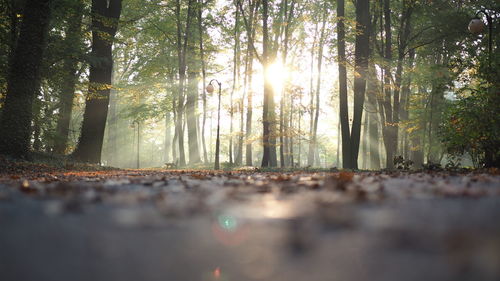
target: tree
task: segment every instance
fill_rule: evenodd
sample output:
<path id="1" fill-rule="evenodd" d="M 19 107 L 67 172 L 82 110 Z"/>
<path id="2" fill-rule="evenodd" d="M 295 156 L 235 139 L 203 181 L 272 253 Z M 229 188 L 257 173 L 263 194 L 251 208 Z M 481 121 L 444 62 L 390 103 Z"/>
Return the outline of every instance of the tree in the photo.
<path id="1" fill-rule="evenodd" d="M 322 10 L 322 22 L 319 40 L 318 47 L 317 72 L 317 77 L 315 98 L 316 102 L 314 107 L 313 91 L 311 86 L 311 123 L 310 134 L 311 140 L 309 144 L 308 159 L 308 166 L 313 166 L 315 161 L 315 157 L 317 150 L 317 132 L 319 116 L 320 106 L 321 75 L 322 71 L 323 57 L 323 52 L 325 40 L 325 29 L 327 20 L 327 16 L 328 12 L 327 2 L 324 2 Z"/>
<path id="2" fill-rule="evenodd" d="M 350 139 L 351 143 L 350 152 L 351 161 L 351 166 L 354 170 L 358 168 L 358 158 L 360 142 L 361 123 L 365 96 L 368 67 L 369 47 L 369 35 L 370 17 L 369 0 L 358 0 L 356 3 L 356 32 L 355 47 L 354 100 L 353 121 Z"/>
<path id="3" fill-rule="evenodd" d="M 254 53 L 255 51 L 254 41 L 256 30 L 257 16 L 257 12 L 260 5 L 260 0 L 250 0 L 248 19 L 245 17 L 241 2 L 237 0 L 237 4 L 242 14 L 246 29 L 247 35 L 247 41 L 245 61 L 245 66 L 244 89 L 247 99 L 246 129 L 245 133 L 246 147 L 246 156 L 245 160 L 247 166 L 253 166 L 252 147 L 252 143 L 251 139 L 252 131 L 253 105 L 253 90 L 252 86 L 253 68 Z"/>
<path id="4" fill-rule="evenodd" d="M 73 157 L 79 160 L 91 163 L 100 163 L 102 147 L 106 122 L 110 94 L 113 63 L 112 50 L 113 40 L 118 28 L 118 21 L 120 17 L 122 5 L 122 0 L 110 0 L 108 6 L 108 1 L 104 0 L 93 0 L 92 5 L 92 53 L 93 61 L 90 66 L 89 81 L 88 91 L 80 138 L 76 149 L 73 154 Z"/>
<path id="5" fill-rule="evenodd" d="M 69 21 L 66 33 L 66 37 L 64 41 L 66 49 L 65 50 L 65 56 L 63 64 L 63 72 L 59 96 L 59 111 L 56 130 L 57 135 L 55 139 L 54 150 L 57 153 L 62 154 L 66 152 L 67 145 L 69 134 L 70 121 L 73 107 L 73 102 L 75 90 L 79 75 L 77 67 L 78 67 L 80 47 L 82 36 L 81 28 L 83 15 L 83 2 L 79 0 L 74 5 L 74 7 L 70 7 L 68 14 L 73 18 Z"/>
<path id="6" fill-rule="evenodd" d="M 40 86 L 40 68 L 45 47 L 48 29 L 51 13 L 52 0 L 27 0 L 25 6 L 23 20 L 21 24 L 20 33 L 9 72 L 7 92 L 5 103 L 0 122 L 0 153 L 22 158 L 27 157 L 29 152 L 33 100 Z"/>
<path id="7" fill-rule="evenodd" d="M 269 66 L 272 59 L 271 55 L 272 51 L 271 50 L 269 30 L 269 0 L 263 0 L 262 2 L 263 18 L 262 16 L 263 24 L 263 49 L 262 62 L 264 70 L 263 72 L 264 78 L 264 91 L 263 114 L 262 120 L 263 126 L 263 150 L 262 167 L 273 167 L 277 166 L 276 147 L 274 146 L 275 142 L 274 135 L 274 124 L 275 120 L 274 103 L 274 93 L 273 88 L 269 79 Z"/>
<path id="8" fill-rule="evenodd" d="M 347 64 L 345 48 L 345 0 L 339 0 L 337 3 L 337 47 L 338 57 L 339 79 L 339 115 L 341 131 L 342 145 L 342 162 L 344 168 L 351 168 L 350 153 L 351 150 L 348 109 L 347 96 L 347 70 L 346 68 Z"/>
<path id="9" fill-rule="evenodd" d="M 366 85 L 366 81 L 368 65 L 369 47 L 369 27 L 370 23 L 369 0 L 360 0 L 356 1 L 356 24 L 354 86 L 354 107 L 352 129 L 349 128 L 349 119 L 347 99 L 347 80 L 345 50 L 344 1 L 338 1 L 337 11 L 338 21 L 337 27 L 338 33 L 339 74 L 339 89 L 340 87 L 339 100 L 340 116 L 342 135 L 342 150 L 343 168 L 358 169 L 357 163 L 359 151 L 361 131 L 361 124 Z"/>

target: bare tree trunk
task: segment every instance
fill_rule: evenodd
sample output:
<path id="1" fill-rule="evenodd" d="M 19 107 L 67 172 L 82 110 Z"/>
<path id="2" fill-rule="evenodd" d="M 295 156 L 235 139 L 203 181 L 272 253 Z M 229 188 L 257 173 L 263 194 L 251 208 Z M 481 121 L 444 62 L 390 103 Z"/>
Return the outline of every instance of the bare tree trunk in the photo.
<path id="1" fill-rule="evenodd" d="M 172 103 L 173 112 L 174 134 L 171 147 L 172 153 L 172 161 L 177 164 L 178 162 L 178 155 L 177 157 L 178 145 L 177 139 L 178 133 L 177 127 L 178 125 L 178 121 L 176 107 L 177 109 L 176 102 L 176 96 L 174 95 Z"/>
<path id="2" fill-rule="evenodd" d="M 54 151 L 59 154 L 63 154 L 66 152 L 69 133 L 70 122 L 72 113 L 74 96 L 79 74 L 77 73 L 79 51 L 81 38 L 81 29 L 83 14 L 83 1 L 77 1 L 74 8 L 70 9 L 71 13 L 74 17 L 72 21 L 69 21 L 65 41 L 69 49 L 66 54 L 63 65 L 64 80 L 61 83 L 59 107 L 59 111 L 56 128 L 56 135 L 54 147 Z"/>
<path id="3" fill-rule="evenodd" d="M 39 98 L 35 98 L 34 102 L 33 111 L 33 124 L 32 128 L 33 134 L 33 150 L 37 152 L 41 151 L 42 143 L 41 139 L 42 129 L 41 130 L 42 124 L 42 106 L 43 108 L 42 102 Z"/>
<path id="4" fill-rule="evenodd" d="M 407 39 L 408 39 L 410 31 L 410 23 L 411 15 L 413 10 L 410 5 L 410 7 L 406 7 L 407 3 L 403 0 L 403 12 L 401 17 L 400 32 L 398 36 L 398 58 L 395 77 L 393 97 L 393 118 L 393 133 L 392 140 L 395 151 L 398 146 L 399 120 L 400 122 L 400 96 L 402 79 L 403 67 L 403 62 L 406 52 Z"/>
<path id="5" fill-rule="evenodd" d="M 315 159 L 319 162 L 319 155 L 315 155 L 318 153 L 317 149 L 317 133 L 320 105 L 321 79 L 322 68 L 323 56 L 323 52 L 325 37 L 325 30 L 328 10 L 326 4 L 328 2 L 324 2 L 322 17 L 322 25 L 320 33 L 320 37 L 318 47 L 317 75 L 316 90 L 316 98 L 314 119 L 312 131 L 312 140 L 309 148 L 308 165 L 314 165 Z"/>
<path id="6" fill-rule="evenodd" d="M 179 80 L 177 108 L 177 114 L 176 131 L 178 140 L 179 158 L 179 166 L 185 166 L 186 164 L 184 145 L 183 116 L 184 116 L 184 85 L 186 78 L 186 55 L 189 36 L 188 32 L 191 28 L 191 19 L 194 0 L 189 0 L 186 23 L 184 34 L 182 34 L 181 21 L 180 17 L 181 15 L 181 7 L 180 0 L 176 0 L 176 17 L 177 39 L 177 47 L 179 71 Z"/>
<path id="7" fill-rule="evenodd" d="M 236 154 L 235 163 L 237 166 L 241 166 L 243 158 L 243 144 L 244 124 L 244 106 L 243 102 L 245 98 L 245 94 L 243 91 L 243 94 L 241 98 L 238 103 L 238 108 L 240 115 L 240 123 L 238 135 L 237 149 Z"/>
<path id="8" fill-rule="evenodd" d="M 247 166 L 253 166 L 252 147 L 252 142 L 251 138 L 252 132 L 253 103 L 253 92 L 252 83 L 253 73 L 254 45 L 255 32 L 256 32 L 255 26 L 257 22 L 257 11 L 259 7 L 259 0 L 251 0 L 250 3 L 248 21 L 246 22 L 247 36 L 246 60 L 245 73 L 245 89 L 247 96 L 247 103 L 246 126 L 245 138 L 246 142 L 246 156 L 245 160 Z M 240 10 L 241 12 L 241 5 Z"/>
<path id="9" fill-rule="evenodd" d="M 358 158 L 360 142 L 361 129 L 361 125 L 365 95 L 369 52 L 369 29 L 370 23 L 369 0 L 356 0 L 356 28 L 355 51 L 355 68 L 354 89 L 354 104 L 353 121 L 350 139 L 351 143 L 350 149 L 351 159 L 351 168 L 356 169 L 358 168 Z"/>
<path id="10" fill-rule="evenodd" d="M 191 165 L 201 163 L 201 158 L 199 149 L 198 126 L 198 99 L 199 95 L 198 90 L 199 76 L 201 68 L 201 63 L 199 59 L 196 55 L 196 38 L 199 34 L 196 30 L 198 26 L 192 24 L 187 25 L 186 34 L 187 47 L 185 50 L 187 51 L 188 55 L 186 59 L 188 84 L 187 86 L 186 103 L 186 121 L 188 137 L 189 155 L 189 164 Z M 187 16 L 191 19 L 196 18 L 197 10 L 202 9 L 197 5 L 190 9 L 188 7 L 188 12 L 194 13 Z M 193 2 L 192 5 L 196 5 Z"/>
<path id="11" fill-rule="evenodd" d="M 199 41 L 200 57 L 201 62 L 202 82 L 203 89 L 202 92 L 203 112 L 201 134 L 201 138 L 203 153 L 203 157 L 204 163 L 208 163 L 209 161 L 207 154 L 206 141 L 206 133 L 205 133 L 207 109 L 206 86 L 206 75 L 205 56 L 203 40 L 203 32 L 204 30 L 202 22 L 202 14 L 203 4 L 202 6 L 203 1 L 199 0 L 199 7 L 197 16 L 198 20 Z"/>
<path id="12" fill-rule="evenodd" d="M 337 40 L 338 56 L 339 78 L 339 108 L 342 143 L 342 162 L 344 168 L 351 168 L 350 145 L 350 135 L 349 120 L 347 94 L 347 78 L 346 63 L 347 65 L 345 50 L 345 26 L 344 22 L 345 12 L 345 0 L 338 0 L 337 5 L 337 15 L 338 19 L 337 26 Z"/>
<path id="13" fill-rule="evenodd" d="M 29 152 L 31 129 L 31 123 L 33 115 L 32 107 L 34 99 L 40 87 L 40 68 L 45 47 L 51 12 L 51 0 L 27 0 L 24 12 L 24 18 L 21 25 L 20 34 L 12 60 L 11 66 L 9 70 L 7 92 L 0 122 L 0 154 L 4 154 L 22 158 L 27 157 Z"/>
<path id="14" fill-rule="evenodd" d="M 280 107 L 280 157 L 281 167 L 285 167 L 289 165 L 290 161 L 289 142 L 288 122 L 287 105 L 287 94 L 288 92 L 286 88 L 288 83 L 288 77 L 286 77 L 284 82 L 284 86 L 282 90 L 281 96 Z M 289 44 L 290 31 L 290 27 L 292 24 L 294 11 L 295 1 L 292 0 L 289 8 L 288 4 L 288 0 L 282 1 L 284 9 L 283 10 L 284 20 L 283 25 L 285 25 L 284 32 L 284 38 L 282 41 L 282 65 L 287 67 L 287 60 Z M 289 110 L 291 111 L 291 107 Z"/>
<path id="15" fill-rule="evenodd" d="M 413 148 L 410 156 L 415 168 L 421 168 L 424 162 L 424 154 L 426 125 L 426 119 L 421 115 L 419 125 L 420 129 L 414 131 L 409 135 L 411 144 Z M 425 90 L 421 85 L 418 90 L 421 96 Z M 422 104 L 420 106 L 424 107 L 424 100 L 422 100 Z"/>
<path id="16" fill-rule="evenodd" d="M 341 139 L 338 134 L 337 136 L 337 140 L 336 161 L 337 166 L 340 167 L 340 158 L 341 150 L 340 146 L 341 142 Z M 340 133 L 341 128 L 341 124 L 340 119 L 337 124 L 337 132 Z"/>
<path id="17" fill-rule="evenodd" d="M 117 163 L 116 159 L 118 154 L 117 150 L 118 146 L 117 143 L 118 131 L 117 133 L 118 128 L 117 119 L 118 119 L 117 108 L 117 96 L 115 90 L 111 90 L 110 95 L 109 109 L 107 125 L 107 134 L 108 138 L 107 145 L 108 149 L 107 166 L 113 166 Z"/>
<path id="18" fill-rule="evenodd" d="M 308 150 L 307 165 L 312 167 L 314 159 L 313 131 L 314 125 L 314 114 L 315 110 L 314 101 L 314 92 L 315 94 L 313 83 L 314 85 L 314 53 L 316 48 L 318 33 L 319 21 L 315 23 L 315 29 L 313 43 L 311 48 L 310 79 L 310 92 L 309 115 L 309 143 Z"/>
<path id="19" fill-rule="evenodd" d="M 113 65 L 112 50 L 113 39 L 116 33 L 121 12 L 122 0 L 112 0 L 108 2 L 104 0 L 92 0 L 92 25 L 93 29 L 92 36 L 92 56 L 101 60 L 100 64 L 91 64 L 90 68 L 88 93 L 79 143 L 73 155 L 77 159 L 87 162 L 96 163 L 100 162 L 105 127 L 108 109 Z M 106 18 L 105 23 L 101 18 Z"/>
<path id="20" fill-rule="evenodd" d="M 276 148 L 275 122 L 274 101 L 274 97 L 273 88 L 268 74 L 269 70 L 269 65 L 271 61 L 270 53 L 270 49 L 268 21 L 268 0 L 262 0 L 263 10 L 263 51 L 262 62 L 264 70 L 264 91 L 263 114 L 263 152 L 262 167 L 274 167 L 277 165 Z"/>
<path id="21" fill-rule="evenodd" d="M 404 81 L 401 91 L 402 90 L 400 115 L 403 122 L 407 122 L 409 119 L 409 101 L 411 93 L 411 87 L 412 73 L 413 72 L 409 71 L 406 76 L 406 81 Z M 409 135 L 407 130 L 401 130 L 403 139 L 402 144 L 402 149 L 404 159 L 409 159 L 410 155 L 409 154 Z M 415 49 L 409 49 L 409 59 L 408 64 L 409 68 L 413 68 L 413 64 L 415 53 Z"/>
<path id="22" fill-rule="evenodd" d="M 240 35 L 239 26 L 239 9 L 236 9 L 235 21 L 234 32 L 234 38 L 235 42 L 233 52 L 233 82 L 232 89 L 230 95 L 230 125 L 229 148 L 229 164 L 233 164 L 233 133 L 234 106 L 233 102 L 234 94 L 237 88 L 239 88 L 239 80 L 238 82 L 239 74 L 239 67 L 240 63 L 239 52 Z"/>
<path id="23" fill-rule="evenodd" d="M 294 126 L 293 119 L 294 105 L 292 96 L 290 96 L 289 116 L 289 127 L 290 129 L 288 133 L 289 141 L 289 164 L 291 167 L 295 167 L 294 154 L 294 138 L 295 134 L 293 131 Z"/>
<path id="24" fill-rule="evenodd" d="M 166 112 L 165 117 L 165 130 L 164 149 L 164 161 L 165 163 L 169 163 L 170 161 L 171 143 L 171 116 L 170 112 Z"/>
<path id="25" fill-rule="evenodd" d="M 246 158 L 245 158 L 247 166 L 253 166 L 252 151 L 252 143 L 251 139 L 252 129 L 253 102 L 253 92 L 251 84 L 252 84 L 253 58 L 252 52 L 247 52 L 248 60 L 248 66 L 246 70 L 247 80 L 247 103 L 246 126 L 246 130 L 245 134 L 246 144 Z"/>
<path id="26" fill-rule="evenodd" d="M 191 165 L 199 163 L 201 160 L 199 149 L 197 126 L 197 118 L 198 92 L 198 87 L 199 73 L 196 71 L 198 70 L 194 62 L 190 62 L 190 70 L 188 70 L 188 84 L 186 104 L 186 120 L 188 135 L 189 157 L 189 164 Z M 190 56 L 194 56 L 193 52 Z"/>
<path id="27" fill-rule="evenodd" d="M 375 67 L 372 63 L 369 67 L 368 75 L 367 94 L 367 103 L 368 127 L 368 142 L 369 163 L 369 167 L 376 170 L 380 169 L 380 162 L 379 139 L 379 131 L 378 126 L 379 122 L 378 117 L 377 96 L 378 92 L 377 85 L 377 79 L 375 69 Z"/>
<path id="28" fill-rule="evenodd" d="M 384 108 L 385 122 L 383 125 L 383 130 L 384 142 L 386 153 L 386 167 L 389 169 L 393 169 L 394 165 L 393 161 L 395 150 L 394 144 L 395 136 L 395 128 L 393 120 L 393 110 L 391 102 L 392 93 L 391 86 L 391 72 L 392 50 L 392 43 L 391 20 L 390 0 L 383 0 L 383 10 L 385 22 L 384 21 L 385 39 L 385 52 L 384 56 L 385 60 L 384 73 L 384 83 L 383 87 L 385 95 L 384 96 Z"/>

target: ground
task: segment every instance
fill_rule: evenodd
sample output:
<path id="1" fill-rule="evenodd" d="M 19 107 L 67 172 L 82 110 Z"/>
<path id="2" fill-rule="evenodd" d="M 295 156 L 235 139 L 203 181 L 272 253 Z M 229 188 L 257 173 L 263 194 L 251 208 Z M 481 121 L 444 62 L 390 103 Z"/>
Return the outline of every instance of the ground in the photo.
<path id="1" fill-rule="evenodd" d="M 153 280 L 185 281 L 225 280 L 319 281 L 330 280 L 406 280 L 500 280 L 500 177 L 497 171 L 421 172 L 289 172 L 285 173 L 244 170 L 229 172 L 199 171 L 143 170 L 73 171 L 67 169 L 49 169 L 38 167 L 10 168 L 0 174 L 0 280 L 68 281 Z"/>

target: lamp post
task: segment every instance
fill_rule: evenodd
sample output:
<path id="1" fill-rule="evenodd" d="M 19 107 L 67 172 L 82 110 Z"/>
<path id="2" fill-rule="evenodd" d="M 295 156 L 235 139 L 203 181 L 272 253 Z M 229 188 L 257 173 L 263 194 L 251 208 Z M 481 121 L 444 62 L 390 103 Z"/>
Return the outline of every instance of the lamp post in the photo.
<path id="1" fill-rule="evenodd" d="M 219 171 L 220 167 L 219 159 L 220 143 L 220 118 L 221 98 L 221 82 L 220 82 L 216 79 L 212 79 L 209 83 L 206 88 L 206 91 L 211 95 L 214 91 L 214 87 L 211 83 L 215 81 L 218 85 L 219 90 L 218 93 L 218 109 L 217 130 L 216 143 L 215 156 L 215 160 L 214 169 Z"/>
<path id="2" fill-rule="evenodd" d="M 476 35 L 484 32 L 485 24 L 479 16 L 481 13 L 485 15 L 487 20 L 488 30 L 488 72 L 486 76 L 488 81 L 489 82 L 493 82 L 492 75 L 493 70 L 492 65 L 492 56 L 493 34 L 493 19 L 489 13 L 484 9 L 477 11 L 475 17 L 469 22 L 468 28 L 471 33 Z M 498 159 L 495 159 L 495 152 L 490 150 L 491 149 L 486 149 L 485 154 L 485 167 L 493 167 L 498 166 Z M 489 96 L 486 102 L 488 103 L 487 107 L 492 107 L 497 106 L 496 101 L 498 97 L 493 90 L 493 86 L 490 86 L 487 94 Z"/>
<path id="3" fill-rule="evenodd" d="M 133 124 L 137 124 L 137 136 L 136 153 L 136 168 L 139 169 L 140 167 L 140 124 L 138 120 L 134 120 L 133 123 Z"/>
<path id="4" fill-rule="evenodd" d="M 480 19 L 479 14 L 483 14 L 486 16 L 488 28 L 488 71 L 490 72 L 492 71 L 491 67 L 492 55 L 492 46 L 493 40 L 492 35 L 493 27 L 492 22 L 492 18 L 486 11 L 486 10 L 482 9 L 476 13 L 474 18 L 469 22 L 468 28 L 471 33 L 476 35 L 481 33 L 485 30 L 485 26 L 484 22 Z"/>

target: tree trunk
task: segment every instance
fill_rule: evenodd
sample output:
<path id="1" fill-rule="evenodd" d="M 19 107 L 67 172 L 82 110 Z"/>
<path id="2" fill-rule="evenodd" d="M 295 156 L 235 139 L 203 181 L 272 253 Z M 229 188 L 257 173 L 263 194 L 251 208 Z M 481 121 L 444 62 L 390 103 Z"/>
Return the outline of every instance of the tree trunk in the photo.
<path id="1" fill-rule="evenodd" d="M 165 163 L 169 163 L 170 161 L 170 155 L 169 151 L 171 151 L 171 116 L 170 112 L 167 112 L 165 115 L 165 131 L 164 150 L 164 161 Z"/>
<path id="2" fill-rule="evenodd" d="M 207 153 L 206 142 L 205 130 L 207 110 L 206 87 L 206 74 L 205 57 L 203 39 L 203 30 L 204 32 L 202 21 L 202 12 L 203 4 L 202 6 L 203 1 L 199 0 L 198 6 L 199 5 L 197 17 L 198 19 L 199 43 L 200 55 L 201 64 L 202 80 L 202 85 L 203 89 L 202 92 L 203 112 L 201 134 L 201 138 L 203 153 L 203 157 L 204 163 L 208 163 L 209 161 Z"/>
<path id="3" fill-rule="evenodd" d="M 354 90 L 354 104 L 353 121 L 350 139 L 351 143 L 350 148 L 351 158 L 350 162 L 351 168 L 355 169 L 359 168 L 357 162 L 358 158 L 360 142 L 361 126 L 366 85 L 369 51 L 369 27 L 370 23 L 369 0 L 358 0 L 356 3 L 356 28 L 355 51 L 355 67 Z"/>
<path id="4" fill-rule="evenodd" d="M 197 113 L 198 109 L 198 99 L 199 95 L 198 92 L 199 76 L 201 68 L 200 60 L 196 55 L 196 37 L 200 34 L 196 30 L 198 26 L 193 24 L 188 24 L 186 31 L 186 38 L 190 38 L 187 43 L 187 53 L 189 54 L 187 60 L 187 75 L 188 81 L 186 99 L 186 119 L 188 135 L 189 157 L 189 164 L 193 165 L 201 162 L 201 158 L 199 148 L 199 142 L 197 126 L 198 122 L 198 117 Z M 197 4 L 196 8 L 187 9 L 194 15 L 187 15 L 191 19 L 195 17 L 200 8 Z"/>
<path id="5" fill-rule="evenodd" d="M 108 150 L 107 165 L 110 166 L 115 166 L 118 161 L 116 161 L 118 154 L 117 150 L 118 148 L 117 140 L 118 136 L 118 123 L 117 125 L 118 120 L 117 99 L 118 99 L 117 94 L 115 90 L 111 90 L 110 95 L 109 110 L 107 124 L 107 146 Z"/>
<path id="6" fill-rule="evenodd" d="M 263 152 L 262 167 L 277 167 L 276 146 L 275 123 L 274 100 L 274 94 L 272 85 L 268 75 L 269 69 L 269 65 L 271 61 L 270 54 L 268 19 L 268 0 L 262 0 L 263 10 L 263 55 L 262 62 L 264 70 L 264 91 L 263 114 Z"/>
<path id="7" fill-rule="evenodd" d="M 412 11 L 411 6 L 407 8 L 405 6 L 407 5 L 406 1 L 403 1 L 403 6 L 404 10 L 401 16 L 400 32 L 398 38 L 398 59 L 397 64 L 394 84 L 393 101 L 393 121 L 392 144 L 396 151 L 398 146 L 398 135 L 399 131 L 400 111 L 400 96 L 402 79 L 403 69 L 403 61 L 406 53 L 406 49 L 407 41 L 410 31 L 410 22 Z"/>
<path id="8" fill-rule="evenodd" d="M 111 85 L 112 69 L 113 65 L 112 50 L 113 39 L 116 33 L 122 5 L 121 0 L 111 0 L 108 5 L 107 1 L 103 0 L 93 0 L 92 7 L 92 39 L 92 54 L 94 58 L 97 58 L 102 62 L 91 64 L 90 68 L 88 93 L 81 133 L 78 145 L 73 155 L 77 159 L 85 162 L 96 163 L 100 163 L 104 132 L 106 123 Z"/>
<path id="9" fill-rule="evenodd" d="M 192 63 L 190 65 L 190 69 L 188 72 L 188 85 L 186 103 L 186 119 L 188 135 L 189 157 L 189 164 L 191 165 L 199 163 L 201 160 L 199 149 L 197 126 L 197 115 L 196 115 L 198 100 L 198 89 L 199 73 L 197 72 L 198 68 Z M 194 57 L 193 52 L 189 57 Z"/>
<path id="10" fill-rule="evenodd" d="M 247 35 L 246 60 L 245 65 L 245 89 L 247 97 L 246 131 L 245 133 L 246 147 L 246 156 L 245 160 L 247 166 L 253 166 L 252 147 L 252 142 L 251 138 L 252 130 L 253 106 L 253 90 L 252 86 L 253 70 L 253 62 L 255 49 L 254 46 L 254 41 L 256 29 L 255 28 L 257 22 L 257 18 L 256 14 L 260 5 L 259 4 L 259 0 L 250 1 L 248 21 L 245 21 L 245 24 Z M 245 19 L 241 4 L 239 4 L 240 11 L 243 16 L 244 21 Z M 238 0 L 237 3 L 241 3 Z"/>
<path id="11" fill-rule="evenodd" d="M 70 122 L 72 113 L 75 90 L 79 75 L 77 71 L 79 50 L 81 38 L 81 29 L 83 14 L 83 1 L 77 1 L 76 7 L 69 10 L 73 12 L 75 16 L 74 20 L 69 21 L 66 33 L 65 46 L 68 47 L 66 55 L 63 65 L 63 74 L 64 78 L 61 82 L 59 108 L 59 112 L 57 120 L 56 131 L 57 134 L 55 139 L 54 152 L 59 154 L 63 154 L 66 152 L 69 133 Z"/>
<path id="12" fill-rule="evenodd" d="M 369 155 L 368 148 L 368 142 L 369 138 L 368 131 L 368 122 L 369 124 L 368 118 L 368 114 L 365 109 L 365 111 L 364 120 L 362 125 L 361 144 L 361 149 L 360 147 L 362 157 L 361 160 L 361 169 L 365 169 L 364 170 L 368 169 L 368 158 L 369 160 L 368 153 Z"/>
<path id="13" fill-rule="evenodd" d="M 409 119 L 409 102 L 411 93 L 411 89 L 412 71 L 409 71 L 406 76 L 406 81 L 404 81 L 402 88 L 400 115 L 403 122 L 407 122 Z M 405 127 L 402 131 L 402 136 L 403 140 L 402 145 L 402 149 L 404 159 L 409 159 L 410 155 L 409 150 L 410 150 L 409 145 L 409 135 Z M 408 64 L 409 68 L 413 69 L 413 63 L 415 55 L 415 49 L 410 49 L 409 54 L 409 59 Z"/>
<path id="14" fill-rule="evenodd" d="M 316 47 L 318 32 L 319 21 L 315 23 L 315 28 L 312 47 L 311 46 L 310 61 L 311 59 L 310 66 L 310 79 L 309 84 L 310 84 L 309 88 L 310 92 L 309 115 L 309 142 L 307 158 L 307 166 L 312 166 L 314 159 L 313 139 L 314 117 L 315 108 L 314 103 L 314 98 L 315 94 L 314 87 L 314 55 Z"/>
<path id="15" fill-rule="evenodd" d="M 338 56 L 339 78 L 339 108 L 342 142 L 342 158 L 343 168 L 351 169 L 350 144 L 350 135 L 349 120 L 347 94 L 347 78 L 346 63 L 347 65 L 345 50 L 345 26 L 344 22 L 345 12 L 345 0 L 339 0 L 337 3 L 337 15 L 338 19 L 337 28 L 337 42 Z"/>
<path id="16" fill-rule="evenodd" d="M 375 69 L 375 67 L 372 63 L 369 68 L 368 74 L 367 95 L 367 103 L 368 125 L 368 144 L 369 163 L 369 167 L 376 170 L 380 169 L 380 162 L 379 139 L 378 121 L 377 96 L 378 92 L 377 85 L 377 79 Z"/>
<path id="17" fill-rule="evenodd" d="M 234 104 L 234 95 L 235 91 L 239 88 L 239 75 L 240 59 L 239 42 L 240 44 L 239 16 L 240 16 L 239 9 L 236 9 L 235 21 L 234 30 L 234 38 L 233 61 L 233 80 L 232 89 L 230 95 L 230 124 L 229 147 L 229 163 L 232 164 L 234 163 L 233 138 L 233 129 L 234 109 L 235 111 Z"/>
<path id="18" fill-rule="evenodd" d="M 236 154 L 235 163 L 237 166 L 241 166 L 243 157 L 242 155 L 243 153 L 243 144 L 244 124 L 244 105 L 243 103 L 245 96 L 243 91 L 243 96 L 239 100 L 238 104 L 238 108 L 240 115 L 240 123 L 238 135 L 237 149 Z"/>
<path id="19" fill-rule="evenodd" d="M 295 110 L 293 101 L 293 97 L 294 96 L 290 95 L 289 116 L 289 123 L 288 127 L 290 128 L 288 132 L 289 144 L 289 164 L 291 167 L 295 167 L 294 150 L 294 136 L 295 136 L 293 120 L 293 113 Z"/>
<path id="20" fill-rule="evenodd" d="M 421 168 L 424 162 L 424 148 L 425 146 L 423 142 L 425 140 L 426 124 L 426 120 L 424 116 L 420 116 L 419 129 L 412 131 L 409 135 L 410 140 L 412 148 L 410 157 L 414 164 L 412 165 L 416 168 Z M 423 95 L 424 89 L 421 85 L 418 90 L 419 91 L 419 95 Z M 421 107 L 425 107 L 423 98 L 422 100 L 422 104 L 420 104 Z"/>
<path id="21" fill-rule="evenodd" d="M 393 110 L 391 102 L 392 93 L 391 84 L 391 72 L 392 50 L 391 16 L 390 4 L 390 0 L 384 0 L 383 7 L 384 18 L 385 20 L 384 24 L 385 36 L 385 52 L 384 56 L 385 60 L 384 71 L 384 83 L 383 87 L 384 91 L 384 108 L 385 122 L 383 125 L 383 131 L 384 143 L 386 151 L 386 167 L 389 169 L 393 169 L 394 165 L 393 161 L 395 149 L 395 140 L 397 132 L 394 125 L 393 118 Z"/>
<path id="22" fill-rule="evenodd" d="M 286 77 L 284 82 L 284 86 L 282 90 L 280 104 L 280 155 L 281 167 L 285 167 L 290 165 L 290 135 L 288 128 L 288 111 L 291 111 L 291 108 L 287 109 L 287 98 L 292 100 L 291 96 L 287 96 L 288 77 Z M 289 44 L 290 31 L 290 27 L 292 23 L 294 11 L 295 1 L 290 2 L 290 7 L 288 7 L 288 1 L 284 0 L 283 3 L 284 9 L 283 14 L 285 17 L 283 25 L 285 26 L 284 31 L 284 38 L 282 41 L 282 65 L 287 67 L 287 60 Z"/>
<path id="23" fill-rule="evenodd" d="M 189 0 L 186 23 L 184 34 L 182 34 L 181 21 L 180 17 L 181 15 L 181 5 L 180 0 L 176 0 L 176 23 L 177 47 L 178 63 L 179 77 L 177 103 L 177 115 L 176 130 L 178 145 L 179 159 L 178 157 L 179 166 L 185 166 L 186 164 L 184 145 L 184 132 L 183 128 L 184 104 L 184 86 L 186 78 L 186 57 L 189 35 L 189 30 L 191 30 L 191 24 L 193 4 L 193 0 Z"/>
<path id="24" fill-rule="evenodd" d="M 253 101 L 252 83 L 253 67 L 253 54 L 251 51 L 247 50 L 248 61 L 248 65 L 245 72 L 247 84 L 247 103 L 246 126 L 246 130 L 245 134 L 246 144 L 246 156 L 245 160 L 247 166 L 253 166 L 252 151 L 252 142 L 251 138 L 252 130 Z"/>
<path id="25" fill-rule="evenodd" d="M 0 154 L 4 154 L 23 158 L 28 156 L 30 144 L 32 108 L 34 98 L 39 89 L 40 83 L 40 68 L 46 43 L 47 35 L 51 12 L 51 0 L 27 0 L 24 12 L 24 18 L 21 25 L 19 37 L 9 72 L 8 81 L 7 93 L 0 122 Z"/>

